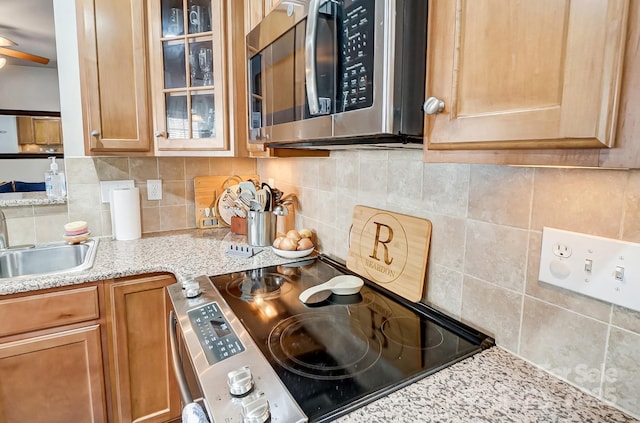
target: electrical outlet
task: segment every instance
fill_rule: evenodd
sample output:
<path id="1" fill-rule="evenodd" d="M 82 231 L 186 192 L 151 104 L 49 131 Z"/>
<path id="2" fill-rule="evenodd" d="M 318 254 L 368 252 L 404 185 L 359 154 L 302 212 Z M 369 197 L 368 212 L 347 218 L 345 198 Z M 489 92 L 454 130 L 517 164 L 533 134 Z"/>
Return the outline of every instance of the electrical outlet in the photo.
<path id="1" fill-rule="evenodd" d="M 147 180 L 147 200 L 162 200 L 162 180 Z"/>
<path id="2" fill-rule="evenodd" d="M 112 189 L 125 188 L 134 188 L 134 180 L 117 180 L 113 181 L 100 181 L 101 195 L 101 203 L 110 203 L 110 192 Z"/>
<path id="3" fill-rule="evenodd" d="M 538 280 L 557 286 L 612 303 L 635 310 L 640 311 L 640 244 L 544 227 Z"/>

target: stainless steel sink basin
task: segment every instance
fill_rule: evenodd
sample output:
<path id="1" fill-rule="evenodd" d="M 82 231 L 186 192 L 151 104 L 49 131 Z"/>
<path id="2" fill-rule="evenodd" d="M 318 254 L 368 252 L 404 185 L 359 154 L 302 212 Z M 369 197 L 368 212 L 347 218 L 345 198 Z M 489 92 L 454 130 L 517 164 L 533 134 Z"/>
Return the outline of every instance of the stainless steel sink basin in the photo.
<path id="1" fill-rule="evenodd" d="M 27 277 L 37 275 L 46 275 L 59 274 L 90 269 L 93 265 L 98 243 L 98 239 L 90 239 L 80 244 L 69 244 L 62 242 L 44 244 L 29 248 L 12 249 L 0 250 L 0 279 Z"/>

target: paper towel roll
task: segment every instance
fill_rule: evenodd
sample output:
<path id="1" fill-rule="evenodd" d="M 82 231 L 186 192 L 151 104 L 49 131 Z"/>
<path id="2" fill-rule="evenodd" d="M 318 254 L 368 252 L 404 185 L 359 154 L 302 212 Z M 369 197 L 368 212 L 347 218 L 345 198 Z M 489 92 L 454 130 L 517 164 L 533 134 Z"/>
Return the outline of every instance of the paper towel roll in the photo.
<path id="1" fill-rule="evenodd" d="M 131 240 L 141 238 L 141 223 L 140 196 L 138 188 L 117 188 L 110 191 L 110 208 L 111 214 L 113 239 L 118 240 Z"/>

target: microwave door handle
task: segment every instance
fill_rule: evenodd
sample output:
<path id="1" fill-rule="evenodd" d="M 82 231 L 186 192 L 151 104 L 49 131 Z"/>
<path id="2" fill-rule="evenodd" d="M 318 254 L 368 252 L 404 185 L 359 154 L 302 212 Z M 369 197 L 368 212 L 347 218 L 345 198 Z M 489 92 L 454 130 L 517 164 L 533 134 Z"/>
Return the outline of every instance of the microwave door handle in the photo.
<path id="1" fill-rule="evenodd" d="M 316 51 L 317 29 L 319 8 L 321 0 L 310 0 L 307 18 L 305 45 L 305 75 L 308 104 L 311 115 L 317 115 L 320 111 L 317 84 L 316 59 Z"/>

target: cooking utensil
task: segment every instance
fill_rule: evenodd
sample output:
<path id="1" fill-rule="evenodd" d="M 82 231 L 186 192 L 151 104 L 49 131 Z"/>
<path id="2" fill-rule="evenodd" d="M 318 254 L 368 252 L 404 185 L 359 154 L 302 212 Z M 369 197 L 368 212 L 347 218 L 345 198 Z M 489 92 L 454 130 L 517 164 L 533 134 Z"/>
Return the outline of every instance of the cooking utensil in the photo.
<path id="1" fill-rule="evenodd" d="M 304 303 L 307 303 L 312 295 L 320 292 L 329 290 L 333 293 L 339 295 L 352 295 L 358 293 L 364 284 L 363 280 L 357 276 L 349 275 L 339 275 L 322 284 L 311 287 L 302 292 L 299 296 L 299 300 Z"/>
<path id="2" fill-rule="evenodd" d="M 269 211 L 268 206 L 267 208 L 268 202 L 268 193 L 265 189 L 261 189 L 257 191 L 256 190 L 255 199 L 256 201 L 261 204 L 261 209 L 265 211 Z"/>
<path id="3" fill-rule="evenodd" d="M 251 194 L 253 198 L 256 194 L 256 188 L 253 182 L 248 181 L 244 181 L 239 183 L 239 187 L 241 191 L 241 193 L 247 192 Z"/>

